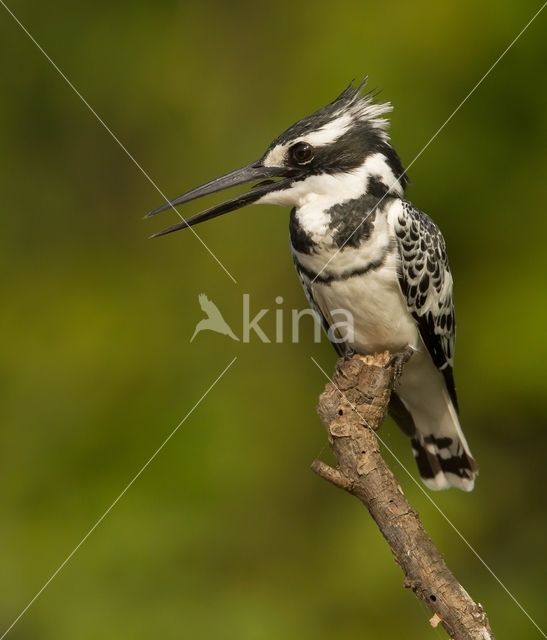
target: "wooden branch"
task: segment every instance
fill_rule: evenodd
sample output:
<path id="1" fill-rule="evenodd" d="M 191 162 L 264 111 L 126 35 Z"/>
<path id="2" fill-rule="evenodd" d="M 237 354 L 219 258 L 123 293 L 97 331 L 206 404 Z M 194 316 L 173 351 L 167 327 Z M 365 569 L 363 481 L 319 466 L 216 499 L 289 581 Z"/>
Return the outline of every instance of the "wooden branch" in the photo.
<path id="1" fill-rule="evenodd" d="M 386 414 L 394 379 L 399 376 L 404 359 L 391 357 L 388 352 L 369 356 L 355 356 L 348 360 L 340 360 L 332 382 L 328 383 L 319 400 L 318 412 L 328 431 L 330 444 L 338 462 L 338 469 L 333 468 L 316 459 L 311 467 L 317 474 L 358 498 L 366 506 L 386 540 L 396 561 L 405 575 L 404 585 L 429 607 L 433 614 L 430 623 L 434 626 L 441 624 L 453 640 L 494 640 L 487 617 L 480 604 L 474 602 L 451 572 L 423 526 L 417 513 L 407 501 L 396 479 L 381 455 L 375 431 L 379 428 Z"/>

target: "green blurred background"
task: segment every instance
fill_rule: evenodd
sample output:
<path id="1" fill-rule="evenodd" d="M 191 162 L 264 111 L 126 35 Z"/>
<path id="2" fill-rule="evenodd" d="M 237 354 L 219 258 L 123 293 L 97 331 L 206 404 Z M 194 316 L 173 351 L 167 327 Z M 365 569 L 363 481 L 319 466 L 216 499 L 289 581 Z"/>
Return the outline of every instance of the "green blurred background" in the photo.
<path id="1" fill-rule="evenodd" d="M 308 464 L 318 455 L 330 459 L 314 405 L 325 381 L 310 355 L 331 371 L 336 357 L 327 343 L 313 344 L 311 326 L 300 344 L 242 344 L 208 332 L 188 341 L 201 314 L 196 296 L 204 290 L 240 334 L 242 293 L 249 293 L 256 312 L 282 295 L 284 310 L 306 306 L 288 251 L 286 210 L 252 207 L 199 228 L 199 234 L 239 281 L 235 285 L 189 232 L 149 242 L 147 235 L 177 220 L 173 212 L 146 223 L 140 216 L 163 200 L 4 10 L 0 7 L 2 98 L 0 102 L 2 201 L 0 262 L 2 271 L 1 444 L 0 634 L 5 629 L 235 355 L 239 359 L 14 628 L 9 639 L 174 638 L 263 640 L 446 637 L 426 624 L 429 614 L 401 585 L 403 580 L 374 524 L 358 503 L 312 475 Z M 51 2 L 11 2 L 13 10 L 164 192 L 171 196 L 257 157 L 279 131 L 334 97 L 353 78 L 369 73 L 370 85 L 393 103 L 392 139 L 407 165 L 540 6 L 532 1 L 362 2 L 124 2 Z M 453 491 L 432 496 L 535 619 L 546 628 L 544 485 L 547 438 L 545 410 L 547 223 L 545 214 L 547 159 L 547 13 L 539 17 L 410 170 L 409 199 L 436 219 L 445 233 L 455 279 L 459 328 L 456 367 L 465 429 L 482 470 L 473 494 Z M 538 632 L 404 472 L 393 465 L 401 484 L 457 576 L 488 612 L 498 639 L 539 639 Z M 381 434 L 415 473 L 407 441 L 389 421 Z M 262 323 L 272 333 L 273 316 Z"/>

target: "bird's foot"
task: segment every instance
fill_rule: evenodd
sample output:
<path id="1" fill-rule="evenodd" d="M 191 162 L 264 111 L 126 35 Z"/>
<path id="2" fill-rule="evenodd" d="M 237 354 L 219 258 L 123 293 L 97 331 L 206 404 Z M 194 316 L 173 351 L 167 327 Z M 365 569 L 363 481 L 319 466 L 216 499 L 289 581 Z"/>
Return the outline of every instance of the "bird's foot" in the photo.
<path id="1" fill-rule="evenodd" d="M 392 367 L 394 372 L 393 375 L 393 387 L 397 386 L 400 382 L 404 367 L 414 353 L 414 349 L 408 344 L 402 351 L 392 354 L 385 367 L 388 368 Z"/>
<path id="2" fill-rule="evenodd" d="M 344 352 L 342 356 L 337 360 L 336 367 L 336 373 L 340 375 L 344 375 L 344 365 L 355 356 L 357 352 L 353 349 L 351 347 L 347 347 Z"/>
<path id="3" fill-rule="evenodd" d="M 357 352 L 352 348 L 351 347 L 347 347 L 343 356 L 342 357 L 345 361 L 349 360 L 355 356 Z"/>

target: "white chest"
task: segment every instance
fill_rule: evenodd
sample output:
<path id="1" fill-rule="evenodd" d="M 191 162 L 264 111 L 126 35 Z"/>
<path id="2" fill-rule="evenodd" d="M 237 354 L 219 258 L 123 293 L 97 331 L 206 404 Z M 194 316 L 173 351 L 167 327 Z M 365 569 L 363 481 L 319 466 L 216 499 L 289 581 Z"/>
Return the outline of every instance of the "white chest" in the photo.
<path id="1" fill-rule="evenodd" d="M 328 283 L 316 282 L 310 285 L 313 297 L 324 314 L 335 322 L 339 319 L 348 319 L 350 323 L 350 346 L 356 351 L 362 353 L 371 353 L 383 350 L 398 351 L 409 345 L 417 347 L 420 340 L 416 324 L 408 310 L 398 284 L 396 269 L 396 253 L 394 250 L 386 259 L 385 264 L 380 268 L 358 276 Z"/>
<path id="2" fill-rule="evenodd" d="M 301 253 L 294 251 L 295 260 L 309 275 L 304 278 L 304 283 L 310 290 L 314 300 L 331 324 L 341 318 L 348 318 L 351 325 L 349 344 L 358 352 L 368 353 L 386 349 L 397 351 L 408 345 L 416 347 L 420 341 L 415 321 L 409 312 L 400 288 L 398 278 L 398 265 L 399 255 L 387 212 L 376 214 L 370 236 L 355 246 L 346 245 L 341 249 L 331 243 L 328 235 L 323 235 L 321 241 L 312 253 Z M 320 274 L 314 280 L 313 274 Z"/>

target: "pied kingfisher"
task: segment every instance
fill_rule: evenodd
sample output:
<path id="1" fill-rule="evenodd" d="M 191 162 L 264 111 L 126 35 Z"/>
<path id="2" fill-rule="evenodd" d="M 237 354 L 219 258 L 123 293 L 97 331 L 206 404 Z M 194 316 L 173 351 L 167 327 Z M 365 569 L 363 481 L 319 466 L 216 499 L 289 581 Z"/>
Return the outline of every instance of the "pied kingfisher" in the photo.
<path id="1" fill-rule="evenodd" d="M 385 350 L 396 353 L 410 346 L 415 353 L 405 367 L 390 404 L 390 414 L 410 438 L 419 471 L 426 486 L 436 490 L 453 486 L 466 491 L 473 489 L 477 468 L 459 423 L 453 368 L 455 321 L 452 293 L 453 282 L 447 259 L 444 239 L 434 221 L 403 198 L 408 179 L 398 155 L 391 145 L 384 115 L 392 110 L 390 103 L 376 104 L 371 94 L 361 92 L 366 80 L 359 86 L 350 85 L 336 100 L 291 126 L 271 143 L 259 160 L 189 191 L 148 214 L 150 216 L 206 195 L 239 184 L 260 180 L 250 191 L 155 234 L 162 235 L 200 223 L 252 203 L 291 206 L 290 237 L 294 263 L 311 307 L 319 313 L 327 330 L 333 325 L 332 310 L 346 310 L 354 319 L 352 340 L 345 343 L 332 340 L 340 356 L 352 353 L 368 354 Z"/>

